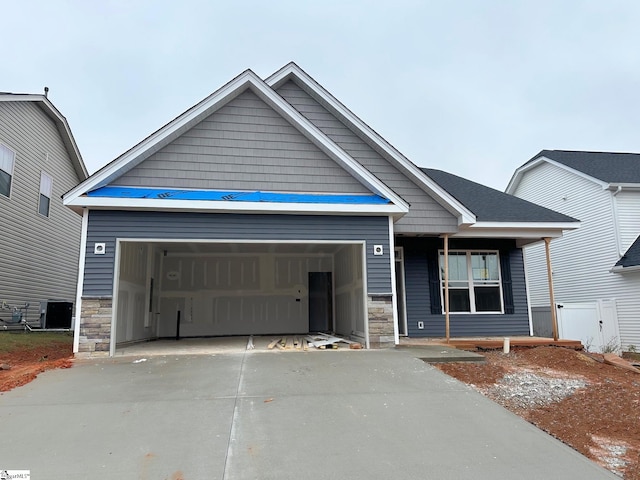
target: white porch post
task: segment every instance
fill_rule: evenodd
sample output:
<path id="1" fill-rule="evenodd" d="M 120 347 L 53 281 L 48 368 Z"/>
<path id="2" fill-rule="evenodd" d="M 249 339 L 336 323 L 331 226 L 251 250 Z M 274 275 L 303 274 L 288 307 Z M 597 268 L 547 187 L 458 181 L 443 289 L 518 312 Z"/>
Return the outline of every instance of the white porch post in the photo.
<path id="1" fill-rule="evenodd" d="M 79 259 L 77 286 L 75 308 L 73 353 L 78 353 L 79 351 L 80 326 L 82 318 L 82 299 L 84 276 L 86 253 L 89 209 L 84 208 L 82 215 L 81 237 Z"/>
<path id="2" fill-rule="evenodd" d="M 448 241 L 449 235 L 444 233 L 444 281 L 445 285 L 444 292 L 445 314 L 445 326 L 446 342 L 449 343 L 450 341 L 450 328 L 449 305 L 449 278 L 448 255 Z"/>

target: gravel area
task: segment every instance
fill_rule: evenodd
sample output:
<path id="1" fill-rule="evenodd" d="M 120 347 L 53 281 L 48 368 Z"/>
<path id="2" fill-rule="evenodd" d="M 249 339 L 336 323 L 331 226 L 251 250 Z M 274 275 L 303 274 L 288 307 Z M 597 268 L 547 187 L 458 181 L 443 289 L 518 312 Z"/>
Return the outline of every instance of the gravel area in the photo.
<path id="1" fill-rule="evenodd" d="M 533 408 L 548 405 L 562 400 L 572 395 L 579 389 L 589 385 L 584 379 L 576 378 L 557 378 L 527 371 L 507 373 L 498 383 L 488 388 L 479 388 L 483 393 L 499 403 L 507 403 L 516 408 Z"/>

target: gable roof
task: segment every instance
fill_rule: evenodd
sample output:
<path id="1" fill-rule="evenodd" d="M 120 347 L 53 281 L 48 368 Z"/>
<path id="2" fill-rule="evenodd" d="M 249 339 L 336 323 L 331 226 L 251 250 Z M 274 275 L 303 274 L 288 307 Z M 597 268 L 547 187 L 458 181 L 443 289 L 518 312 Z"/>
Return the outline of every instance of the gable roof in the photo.
<path id="1" fill-rule="evenodd" d="M 107 205 L 104 198 L 90 197 L 86 195 L 90 191 L 103 187 L 137 165 L 223 106 L 243 92 L 249 89 L 294 126 L 327 155 L 374 193 L 391 201 L 389 212 L 402 214 L 408 212 L 408 204 L 387 186 L 351 157 L 274 91 L 251 70 L 247 70 L 139 143 L 64 195 L 64 204 L 73 207 L 91 206 L 98 207 Z M 144 208 L 157 207 L 160 200 L 146 200 L 129 205 Z M 215 203 L 203 203 L 196 208 L 228 208 Z M 189 208 L 195 205 L 180 204 L 176 201 L 171 203 L 171 208 Z M 123 206 L 125 204 L 116 202 L 115 206 Z"/>
<path id="2" fill-rule="evenodd" d="M 640 184 L 640 154 L 632 153 L 600 152 L 556 150 L 543 150 L 516 170 L 506 190 L 509 194 L 514 191 L 520 180 L 523 173 L 544 161 L 550 161 L 559 166 L 567 168 L 586 176 L 599 183 L 605 188 L 628 184 Z"/>
<path id="3" fill-rule="evenodd" d="M 640 267 L 640 235 L 615 265 L 612 271 L 622 271 L 626 269 L 638 269 L 632 267 Z"/>
<path id="4" fill-rule="evenodd" d="M 54 123 L 60 135 L 64 145 L 72 162 L 74 169 L 81 180 L 85 180 L 88 176 L 88 172 L 85 165 L 66 118 L 60 112 L 46 96 L 38 94 L 20 94 L 0 92 L 0 102 L 32 102 L 38 106 Z"/>
<path id="5" fill-rule="evenodd" d="M 443 171 L 426 168 L 421 168 L 423 172 L 464 205 L 476 215 L 478 222 L 533 222 L 556 223 L 569 223 L 579 221 L 573 218 L 511 195 Z"/>
<path id="6" fill-rule="evenodd" d="M 388 161 L 398 168 L 405 175 L 413 181 L 449 212 L 457 216 L 459 225 L 472 224 L 477 220 L 471 211 L 429 178 L 424 176 L 418 167 L 402 154 L 338 100 L 294 62 L 290 62 L 265 80 L 268 85 L 275 90 L 286 82 L 291 80 L 313 97 L 324 107 L 344 123 L 355 133 Z"/>

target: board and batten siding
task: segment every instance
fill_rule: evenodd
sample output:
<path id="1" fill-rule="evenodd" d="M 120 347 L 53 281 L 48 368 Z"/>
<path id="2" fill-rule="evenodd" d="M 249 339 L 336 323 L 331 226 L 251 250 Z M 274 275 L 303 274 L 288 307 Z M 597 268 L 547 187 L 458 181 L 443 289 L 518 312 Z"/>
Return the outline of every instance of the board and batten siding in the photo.
<path id="1" fill-rule="evenodd" d="M 485 239 L 481 240 L 459 240 L 450 242 L 451 249 L 475 250 L 499 250 L 500 255 L 508 255 L 511 273 L 514 314 L 450 314 L 450 333 L 452 337 L 479 336 L 529 335 L 530 332 L 523 256 L 522 251 L 509 241 Z M 408 337 L 445 337 L 445 314 L 432 314 L 427 254 L 442 249 L 441 239 L 425 239 L 397 238 L 395 244 L 404 248 L 405 290 Z M 418 329 L 418 322 L 424 322 L 424 329 Z"/>
<path id="2" fill-rule="evenodd" d="M 640 286 L 640 277 L 637 273 L 625 274 L 612 273 L 611 269 L 619 259 L 612 192 L 603 189 L 601 185 L 551 164 L 543 163 L 525 173 L 513 195 L 573 217 L 581 221 L 580 229 L 564 233 L 563 237 L 552 240 L 550 246 L 555 302 L 578 303 L 596 301 L 602 299 L 616 299 L 622 347 L 626 349 L 629 345 L 640 346 L 640 300 L 637 293 Z M 549 297 L 545 259 L 544 244 L 536 244 L 526 248 L 526 260 L 532 307 L 549 306 Z M 624 219 L 626 206 L 618 206 L 619 220 Z M 627 232 L 623 238 L 631 238 Z"/>
<path id="3" fill-rule="evenodd" d="M 30 302 L 29 320 L 37 320 L 39 313 L 39 302 L 53 299 L 73 302 L 75 298 L 82 218 L 62 204 L 61 196 L 80 181 L 54 122 L 34 102 L 0 102 L 0 142 L 15 152 L 15 160 L 10 199 L 0 195 L 0 222 L 3 232 L 0 236 L 0 299 L 14 305 Z M 53 179 L 49 218 L 38 214 L 41 172 L 47 173 Z"/>
<path id="4" fill-rule="evenodd" d="M 368 294 L 391 294 L 391 276 L 389 250 L 389 217 L 276 215 L 151 212 L 119 211 L 90 211 L 89 216 L 83 293 L 84 297 L 111 297 L 113 290 L 114 260 L 116 239 L 187 239 L 196 242 L 200 240 L 267 240 L 276 243 L 280 240 L 295 241 L 366 241 Z M 96 256 L 93 251 L 95 242 L 106 243 L 106 254 Z M 383 245 L 383 256 L 373 256 L 373 245 Z"/>
<path id="5" fill-rule="evenodd" d="M 410 204 L 410 211 L 394 225 L 396 233 L 430 233 L 437 234 L 457 231 L 457 219 L 440 205 L 423 190 L 351 130 L 317 101 L 292 81 L 288 81 L 278 88 L 277 92 L 304 116 L 308 119 L 341 148 Z"/>
<path id="6" fill-rule="evenodd" d="M 297 192 L 347 193 L 370 193 L 370 191 L 343 169 L 251 91 L 247 90 L 211 115 L 113 182 L 114 185 L 163 187 L 172 188 L 197 188 L 227 190 L 259 190 Z"/>

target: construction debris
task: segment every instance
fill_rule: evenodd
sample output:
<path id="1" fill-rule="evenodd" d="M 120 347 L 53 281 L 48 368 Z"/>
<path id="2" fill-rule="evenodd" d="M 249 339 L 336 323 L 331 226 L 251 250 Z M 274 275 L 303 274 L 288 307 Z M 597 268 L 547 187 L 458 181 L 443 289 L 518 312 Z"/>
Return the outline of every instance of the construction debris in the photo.
<path id="1" fill-rule="evenodd" d="M 322 350 L 333 349 L 331 350 L 340 349 L 338 344 L 343 343 L 351 349 L 363 349 L 362 344 L 343 338 L 321 333 L 315 333 L 304 336 L 285 336 L 280 338 L 274 339 L 267 345 L 267 349 L 271 350 L 276 347 L 280 350 L 301 350 L 306 351 L 311 347 Z"/>

